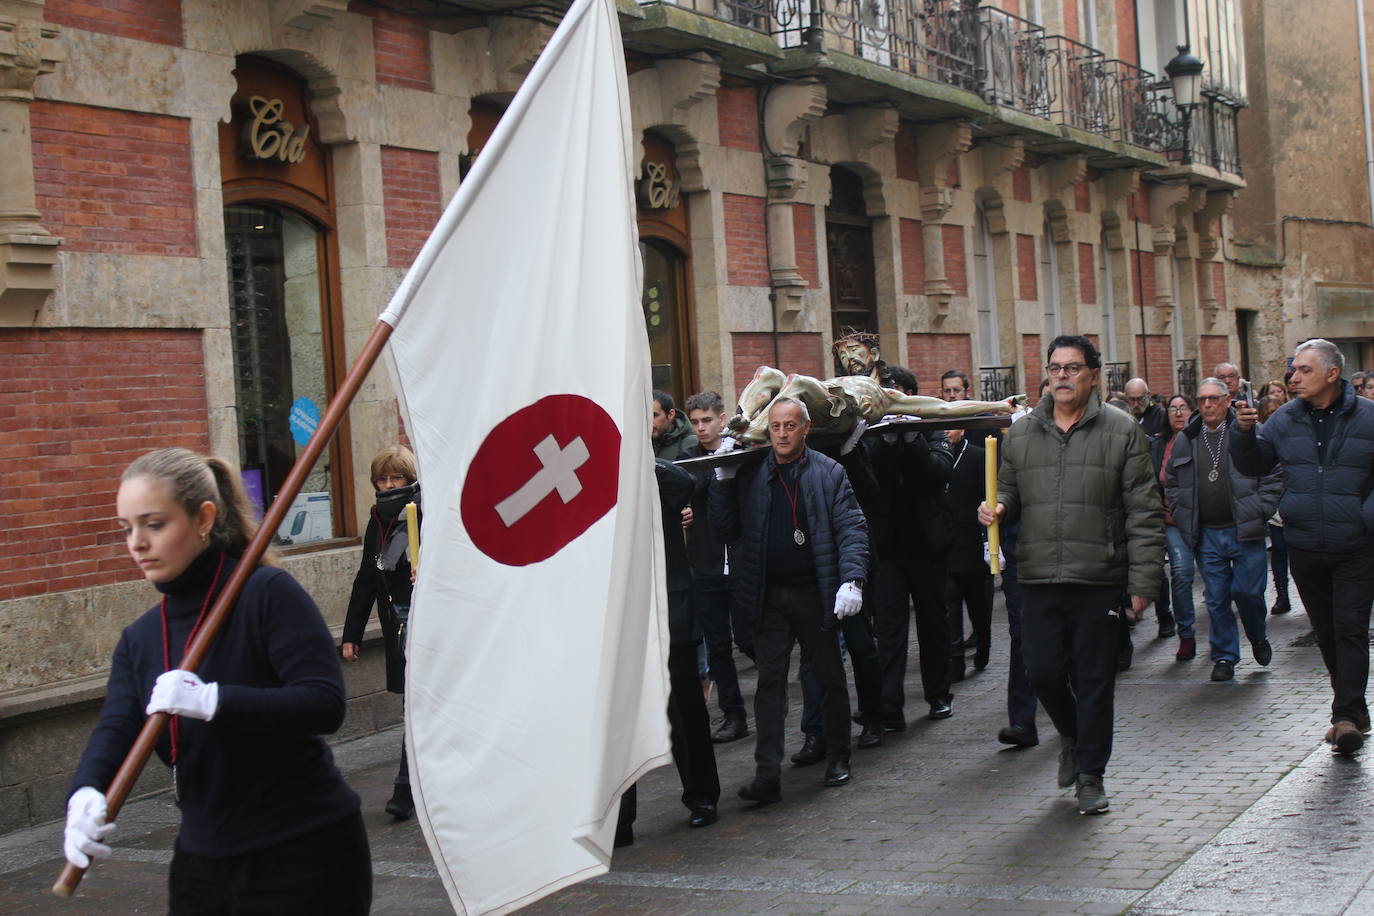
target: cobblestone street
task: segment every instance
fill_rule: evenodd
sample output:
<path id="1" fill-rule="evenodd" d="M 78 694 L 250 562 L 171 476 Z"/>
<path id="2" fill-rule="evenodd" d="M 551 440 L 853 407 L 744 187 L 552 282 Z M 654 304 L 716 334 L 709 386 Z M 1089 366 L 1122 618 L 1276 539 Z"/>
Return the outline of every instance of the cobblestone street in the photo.
<path id="1" fill-rule="evenodd" d="M 1079 817 L 1070 791 L 1055 787 L 1058 742 L 1045 715 L 1040 716 L 1041 746 L 1006 750 L 994 740 L 1005 719 L 1006 639 L 999 598 L 991 666 L 956 685 L 955 717 L 936 723 L 924 719 L 914 658 L 908 681 L 910 727 L 875 749 L 853 753 L 854 783 L 843 789 L 823 789 L 820 766 L 785 771 L 782 804 L 751 810 L 734 792 L 752 773 L 753 738 L 717 747 L 723 790 L 719 824 L 690 831 L 672 767 L 657 770 L 641 783 L 637 842 L 617 853 L 610 874 L 563 891 L 526 910 L 533 913 L 1118 913 L 1311 913 L 1374 912 L 1370 892 L 1361 890 L 1374 868 L 1374 803 L 1365 763 L 1334 758 L 1321 743 L 1330 697 L 1318 651 L 1291 645 L 1309 629 L 1302 610 L 1271 620 L 1272 667 L 1259 669 L 1245 648 L 1234 682 L 1211 684 L 1204 640 L 1205 612 L 1199 599 L 1199 658 L 1176 663 L 1175 640 L 1157 640 L 1152 617 L 1137 627 L 1134 665 L 1118 679 L 1115 751 L 1105 779 L 1113 808 L 1103 817 Z M 97 864 L 73 900 L 63 904 L 47 892 L 60 867 L 60 824 L 0 836 L 0 913 L 152 913 L 165 911 L 165 871 L 175 830 L 175 812 L 166 795 L 134 803 L 120 816 L 113 861 Z M 415 822 L 393 825 L 383 811 L 400 735 L 396 729 L 341 745 L 335 751 L 352 785 L 363 795 L 376 875 L 374 914 L 448 913 L 448 905 Z M 798 744 L 799 697 L 794 688 L 789 752 Z"/>

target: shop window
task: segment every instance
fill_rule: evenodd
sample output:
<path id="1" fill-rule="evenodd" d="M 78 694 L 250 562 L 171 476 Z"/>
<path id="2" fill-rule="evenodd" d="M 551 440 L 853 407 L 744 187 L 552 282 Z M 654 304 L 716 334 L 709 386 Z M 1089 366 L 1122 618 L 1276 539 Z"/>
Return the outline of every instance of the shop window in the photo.
<path id="1" fill-rule="evenodd" d="M 230 314 L 241 470 L 252 501 L 260 513 L 275 498 L 329 401 L 322 304 L 324 299 L 322 234 L 312 223 L 288 209 L 249 204 L 225 207 Z M 311 472 L 277 533 L 277 544 L 297 545 L 335 536 L 335 494 L 330 472 L 329 449 Z"/>

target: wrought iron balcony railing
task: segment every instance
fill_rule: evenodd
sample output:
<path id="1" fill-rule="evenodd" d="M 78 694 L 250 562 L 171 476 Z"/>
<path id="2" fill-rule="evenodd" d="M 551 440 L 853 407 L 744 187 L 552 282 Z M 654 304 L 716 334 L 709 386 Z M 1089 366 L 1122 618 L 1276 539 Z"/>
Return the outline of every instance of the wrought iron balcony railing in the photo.
<path id="1" fill-rule="evenodd" d="M 979 367 L 979 378 L 982 399 L 986 401 L 1003 400 L 1017 393 L 1015 389 L 1015 366 L 1004 366 L 1000 367 Z"/>
<path id="2" fill-rule="evenodd" d="M 1049 115 L 1055 122 L 1094 133 L 1106 135 L 1111 123 L 1106 60 L 1100 51 L 1061 35 L 1053 35 L 1046 38 L 1046 51 L 1051 98 Z"/>
<path id="3" fill-rule="evenodd" d="M 1131 362 L 1108 362 L 1103 364 L 1104 368 L 1104 375 L 1108 396 L 1114 393 L 1124 391 L 1125 386 L 1131 377 Z"/>
<path id="4" fill-rule="evenodd" d="M 978 8 L 978 36 L 977 73 L 983 98 L 989 102 L 1041 117 L 1048 117 L 1051 99 L 1045 34 L 1043 28 L 1030 21 L 995 8 Z"/>
<path id="5" fill-rule="evenodd" d="M 640 0 L 647 5 L 669 3 L 771 35 L 782 48 L 813 47 L 860 58 L 909 75 L 978 93 L 988 102 L 1147 149 L 1173 151 L 1175 160 L 1184 156 L 1179 119 L 1167 89 L 1153 74 L 1119 60 L 1107 60 L 1102 52 L 1061 35 L 1047 36 L 1040 25 L 999 9 L 980 6 L 978 0 Z M 1210 97 L 1193 115 L 1192 143 L 1193 158 L 1238 173 L 1236 106 Z"/>
<path id="6" fill-rule="evenodd" d="M 1198 385 L 1197 359 L 1179 359 L 1176 363 L 1178 386 L 1177 391 L 1191 397 L 1195 396 Z"/>

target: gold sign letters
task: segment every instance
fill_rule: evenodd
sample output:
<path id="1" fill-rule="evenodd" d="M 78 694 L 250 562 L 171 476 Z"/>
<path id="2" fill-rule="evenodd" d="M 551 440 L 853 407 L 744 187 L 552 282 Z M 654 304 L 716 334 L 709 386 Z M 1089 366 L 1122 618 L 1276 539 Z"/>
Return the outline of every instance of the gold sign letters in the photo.
<path id="1" fill-rule="evenodd" d="M 674 209 L 678 206 L 680 198 L 680 181 L 668 177 L 665 164 L 648 161 L 643 164 L 644 176 L 638 183 L 638 195 L 641 207 L 648 209 Z"/>
<path id="2" fill-rule="evenodd" d="M 267 99 L 260 96 L 253 96 L 248 99 L 248 108 L 252 117 L 245 129 L 246 155 L 250 158 L 269 160 L 274 159 L 287 163 L 298 163 L 304 160 L 306 153 L 305 143 L 310 129 L 308 124 L 297 127 L 290 122 L 282 119 L 283 103 L 280 99 Z"/>

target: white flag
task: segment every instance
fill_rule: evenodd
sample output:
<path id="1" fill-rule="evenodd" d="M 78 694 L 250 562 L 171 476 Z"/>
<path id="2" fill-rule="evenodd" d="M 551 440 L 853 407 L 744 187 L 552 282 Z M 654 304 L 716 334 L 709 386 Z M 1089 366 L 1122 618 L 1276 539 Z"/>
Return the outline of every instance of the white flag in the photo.
<path id="1" fill-rule="evenodd" d="M 646 771 L 669 761 L 661 526 L 649 435 L 650 381 L 647 339 L 640 306 L 641 270 L 636 232 L 627 80 L 616 11 L 611 0 L 576 0 L 550 41 L 381 319 L 393 325 L 388 358 L 423 475 L 422 560 L 408 635 L 407 740 L 419 820 L 455 910 L 473 914 L 512 909 L 608 869 L 620 793 Z"/>

